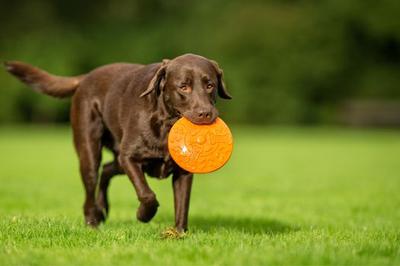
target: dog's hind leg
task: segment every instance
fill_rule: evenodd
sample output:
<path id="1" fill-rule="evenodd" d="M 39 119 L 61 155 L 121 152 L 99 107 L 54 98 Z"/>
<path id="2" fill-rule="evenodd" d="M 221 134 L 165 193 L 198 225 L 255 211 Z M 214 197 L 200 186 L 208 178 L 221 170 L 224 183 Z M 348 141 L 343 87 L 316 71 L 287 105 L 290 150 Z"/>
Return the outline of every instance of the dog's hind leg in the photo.
<path id="1" fill-rule="evenodd" d="M 108 187 L 110 183 L 112 177 L 116 175 L 123 174 L 123 171 L 119 165 L 117 160 L 110 162 L 103 165 L 103 168 L 102 173 L 100 177 L 100 181 L 98 194 L 97 199 L 97 205 L 100 210 L 102 210 L 104 215 L 107 216 L 109 212 L 108 191 Z"/>
<path id="2" fill-rule="evenodd" d="M 105 219 L 103 212 L 98 207 L 96 204 L 95 197 L 98 180 L 98 172 L 101 161 L 102 142 L 101 140 L 104 128 L 100 114 L 98 111 L 98 105 L 94 102 L 87 100 L 81 100 L 79 93 L 74 96 L 71 108 L 71 122 L 73 130 L 74 141 L 75 147 L 79 157 L 80 171 L 85 190 L 84 213 L 86 224 L 95 227 Z"/>

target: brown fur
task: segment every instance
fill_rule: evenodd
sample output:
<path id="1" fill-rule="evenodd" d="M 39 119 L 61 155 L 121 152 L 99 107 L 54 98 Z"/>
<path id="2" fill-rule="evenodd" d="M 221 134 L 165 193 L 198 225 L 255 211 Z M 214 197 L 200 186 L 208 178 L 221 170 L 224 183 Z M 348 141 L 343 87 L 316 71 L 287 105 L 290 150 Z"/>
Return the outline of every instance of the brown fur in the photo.
<path id="1" fill-rule="evenodd" d="M 127 174 L 135 189 L 140 203 L 137 213 L 137 218 L 144 223 L 153 219 L 159 205 L 155 194 L 148 185 L 144 174 L 159 178 L 164 178 L 172 174 L 175 211 L 175 225 L 177 230 L 182 231 L 187 229 L 188 211 L 193 174 L 182 169 L 171 159 L 167 147 L 167 135 L 172 125 L 181 115 L 198 124 L 210 124 L 219 114 L 215 107 L 216 95 L 226 99 L 231 98 L 225 87 L 222 71 L 214 61 L 195 55 L 187 54 L 171 60 L 165 60 L 161 63 L 146 65 L 117 63 L 100 67 L 87 74 L 75 77 L 59 77 L 22 62 L 12 61 L 5 64 L 8 71 L 37 91 L 48 95 L 61 98 L 72 96 L 71 117 L 75 147 L 80 161 L 80 170 L 86 194 L 84 209 L 85 220 L 88 225 L 96 226 L 104 220 L 109 211 L 107 196 L 107 190 L 112 177 L 119 174 Z M 113 152 L 115 156 L 114 161 L 104 164 L 100 179 L 98 172 L 101 162 L 101 151 L 104 146 Z M 96 196 L 96 186 L 99 185 L 99 190 Z"/>

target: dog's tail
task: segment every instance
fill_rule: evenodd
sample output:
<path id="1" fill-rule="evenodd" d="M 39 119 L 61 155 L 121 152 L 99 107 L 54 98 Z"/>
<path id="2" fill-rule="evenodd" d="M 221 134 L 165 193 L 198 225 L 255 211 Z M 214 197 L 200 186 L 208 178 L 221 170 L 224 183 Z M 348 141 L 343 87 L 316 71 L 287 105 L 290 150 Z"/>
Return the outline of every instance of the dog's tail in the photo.
<path id="1" fill-rule="evenodd" d="M 16 61 L 9 61 L 4 63 L 5 66 L 8 72 L 12 74 L 20 80 L 25 83 L 31 87 L 36 91 L 51 96 L 61 98 L 72 96 L 78 87 L 85 75 L 78 76 L 72 77 L 64 77 L 53 75 L 45 71 L 25 63 Z"/>

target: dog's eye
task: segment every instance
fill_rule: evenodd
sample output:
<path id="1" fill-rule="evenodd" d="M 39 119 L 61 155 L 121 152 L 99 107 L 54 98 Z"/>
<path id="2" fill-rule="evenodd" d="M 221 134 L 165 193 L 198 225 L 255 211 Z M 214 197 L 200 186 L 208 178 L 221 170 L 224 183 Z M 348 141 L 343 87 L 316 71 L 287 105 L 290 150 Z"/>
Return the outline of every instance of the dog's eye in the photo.
<path id="1" fill-rule="evenodd" d="M 209 83 L 207 86 L 207 90 L 212 91 L 210 90 L 214 89 L 214 84 Z"/>
<path id="2" fill-rule="evenodd" d="M 186 93 L 190 92 L 191 88 L 187 85 L 185 84 L 183 84 L 179 86 L 179 90 Z"/>

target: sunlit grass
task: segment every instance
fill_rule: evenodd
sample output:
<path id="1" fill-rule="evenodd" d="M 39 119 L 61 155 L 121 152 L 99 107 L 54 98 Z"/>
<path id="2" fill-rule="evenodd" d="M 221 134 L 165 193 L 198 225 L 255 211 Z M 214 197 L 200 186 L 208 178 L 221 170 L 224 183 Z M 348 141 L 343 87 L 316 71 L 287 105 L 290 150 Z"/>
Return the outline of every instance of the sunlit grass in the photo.
<path id="1" fill-rule="evenodd" d="M 82 214 L 83 190 L 78 172 L 77 160 L 72 146 L 70 130 L 66 128 L 13 127 L 0 129 L 1 164 L 0 175 L 0 265 L 119 265 L 123 264 L 182 265 L 252 265 L 256 264 L 315 265 L 325 264 L 348 265 L 392 265 L 400 263 L 400 132 L 385 130 L 351 130 L 332 128 L 233 128 L 235 141 L 234 154 L 226 167 L 214 173 L 195 177 L 190 214 L 190 231 L 184 239 L 162 239 L 161 232 L 173 224 L 173 206 L 170 180 L 149 180 L 161 204 L 158 214 L 150 224 L 141 224 L 134 219 L 138 200 L 130 183 L 124 175 L 114 179 L 110 188 L 111 213 L 108 222 L 97 231 L 84 227 Z"/>

